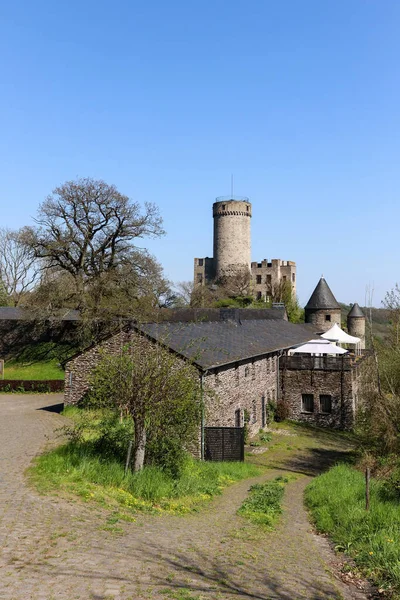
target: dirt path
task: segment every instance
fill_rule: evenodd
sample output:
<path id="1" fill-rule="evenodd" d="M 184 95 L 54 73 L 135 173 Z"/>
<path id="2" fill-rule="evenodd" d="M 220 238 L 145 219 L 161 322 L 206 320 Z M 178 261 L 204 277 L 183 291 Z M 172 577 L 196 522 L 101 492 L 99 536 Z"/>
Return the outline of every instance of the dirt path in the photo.
<path id="1" fill-rule="evenodd" d="M 38 409 L 49 404 L 56 404 L 61 398 L 46 396 L 8 396 L 0 395 L 0 541 L 3 549 L 0 562 L 0 600 L 67 600 L 144 599 L 209 600 L 254 599 L 363 600 L 366 596 L 347 586 L 332 575 L 331 568 L 334 556 L 326 542 L 313 534 L 303 507 L 302 494 L 312 474 L 333 455 L 334 447 L 299 453 L 296 460 L 282 460 L 279 468 L 302 473 L 287 487 L 284 516 L 275 532 L 264 532 L 235 515 L 252 481 L 242 482 L 231 487 L 199 513 L 183 517 L 169 517 L 139 516 L 135 523 L 118 523 L 118 530 L 109 525 L 106 512 L 91 506 L 37 495 L 24 484 L 23 471 L 48 439 L 54 439 L 53 431 L 63 420 L 59 415 Z M 278 471 L 271 471 L 257 482 L 275 476 Z"/>

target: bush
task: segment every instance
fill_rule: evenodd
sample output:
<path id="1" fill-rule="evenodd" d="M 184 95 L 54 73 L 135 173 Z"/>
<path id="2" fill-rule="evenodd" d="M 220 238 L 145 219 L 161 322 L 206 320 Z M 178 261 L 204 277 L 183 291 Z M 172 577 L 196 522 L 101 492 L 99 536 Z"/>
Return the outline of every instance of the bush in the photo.
<path id="1" fill-rule="evenodd" d="M 279 400 L 277 404 L 275 413 L 274 417 L 276 422 L 280 422 L 285 420 L 288 419 L 290 413 L 288 404 L 287 402 L 283 400 Z"/>

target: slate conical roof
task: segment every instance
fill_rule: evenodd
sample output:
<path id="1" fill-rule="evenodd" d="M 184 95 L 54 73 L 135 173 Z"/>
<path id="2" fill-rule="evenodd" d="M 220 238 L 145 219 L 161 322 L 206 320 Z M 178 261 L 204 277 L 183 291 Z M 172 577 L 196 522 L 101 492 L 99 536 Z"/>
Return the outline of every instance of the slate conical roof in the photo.
<path id="1" fill-rule="evenodd" d="M 304 309 L 341 309 L 333 294 L 331 290 L 323 277 L 322 276 Z"/>
<path id="2" fill-rule="evenodd" d="M 355 317 L 360 318 L 365 318 L 365 316 L 360 307 L 358 304 L 359 303 L 354 303 L 350 311 L 347 316 L 347 318 L 351 318 Z"/>

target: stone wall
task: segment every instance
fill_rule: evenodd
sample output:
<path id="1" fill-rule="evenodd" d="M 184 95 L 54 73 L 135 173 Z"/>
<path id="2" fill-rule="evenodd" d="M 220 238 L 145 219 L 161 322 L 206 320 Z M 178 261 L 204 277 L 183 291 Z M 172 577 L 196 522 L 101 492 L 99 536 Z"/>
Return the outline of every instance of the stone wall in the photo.
<path id="1" fill-rule="evenodd" d="M 359 375 L 355 367 L 348 370 L 326 370 L 299 369 L 295 370 L 283 368 L 280 371 L 280 401 L 285 404 L 289 412 L 289 418 L 298 421 L 325 427 L 344 429 L 351 429 L 354 424 L 357 390 Z M 313 396 L 314 406 L 312 412 L 303 411 L 302 398 L 304 394 Z M 320 395 L 331 396 L 331 412 L 326 413 L 321 410 L 320 401 Z"/>
<path id="2" fill-rule="evenodd" d="M 296 263 L 292 261 L 285 261 L 278 259 L 273 259 L 269 262 L 266 258 L 259 263 L 255 262 L 251 262 L 251 272 L 253 291 L 256 298 L 263 299 L 270 297 L 274 297 L 279 290 L 284 282 L 290 283 L 294 296 L 296 293 Z"/>
<path id="3" fill-rule="evenodd" d="M 250 418 L 248 425 L 251 434 L 257 433 L 259 429 L 265 426 L 265 412 L 263 419 L 262 408 L 266 411 L 269 401 L 276 402 L 277 398 L 278 372 L 278 362 L 277 355 L 271 355 L 252 361 L 242 361 L 232 366 L 220 368 L 205 377 L 205 387 L 211 390 L 213 394 L 209 395 L 206 423 L 210 426 L 233 426 L 237 425 L 236 419 L 238 415 L 236 411 L 240 411 L 240 425 L 243 426 L 245 411 L 247 411 Z"/>
<path id="4" fill-rule="evenodd" d="M 360 349 L 365 349 L 365 341 L 366 321 L 365 317 L 351 317 L 347 319 L 348 333 L 353 336 L 358 337 L 361 339 L 360 345 Z"/>
<path id="5" fill-rule="evenodd" d="M 77 404 L 85 395 L 89 388 L 90 377 L 93 370 L 100 360 L 102 351 L 113 354 L 121 353 L 122 349 L 131 339 L 132 333 L 124 331 L 113 336 L 93 347 L 78 355 L 67 363 L 65 369 L 65 376 L 64 399 L 65 404 Z"/>
<path id="6" fill-rule="evenodd" d="M 335 323 L 341 327 L 341 309 L 305 309 L 305 322 L 313 324 L 316 332 L 325 332 L 329 330 Z"/>
<path id="7" fill-rule="evenodd" d="M 214 249 L 213 254 L 216 278 L 219 279 L 225 276 L 230 276 L 243 271 L 250 271 L 251 251 L 251 236 L 250 232 L 251 206 L 250 202 L 233 200 L 214 202 L 213 207 L 214 229 Z"/>

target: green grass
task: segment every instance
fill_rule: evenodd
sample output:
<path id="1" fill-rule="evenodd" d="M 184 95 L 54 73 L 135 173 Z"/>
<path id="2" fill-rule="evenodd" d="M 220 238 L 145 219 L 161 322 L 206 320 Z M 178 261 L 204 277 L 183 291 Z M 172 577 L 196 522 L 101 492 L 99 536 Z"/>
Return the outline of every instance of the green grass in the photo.
<path id="1" fill-rule="evenodd" d="M 270 527 L 274 525 L 277 519 L 282 512 L 281 504 L 284 493 L 284 485 L 288 482 L 288 478 L 278 477 L 263 484 L 256 484 L 251 486 L 249 495 L 238 511 L 239 514 L 247 518 L 254 523 L 264 525 Z"/>
<path id="2" fill-rule="evenodd" d="M 222 463 L 198 461 L 187 455 L 180 476 L 176 479 L 158 467 L 148 466 L 138 473 L 128 472 L 126 477 L 124 471 L 127 442 L 132 438 L 132 424 L 130 418 L 120 423 L 118 418 L 105 411 L 95 410 L 88 411 L 71 407 L 63 412 L 74 425 L 70 430 L 71 441 L 39 457 L 30 470 L 31 479 L 39 491 L 44 493 L 60 491 L 68 494 L 77 495 L 87 501 L 94 501 L 115 509 L 131 512 L 143 511 L 184 513 L 193 510 L 201 503 L 220 493 L 224 487 L 238 480 L 258 475 L 262 472 L 260 467 L 246 463 Z M 104 437 L 105 426 L 108 433 Z"/>
<path id="3" fill-rule="evenodd" d="M 5 363 L 4 379 L 17 380 L 64 380 L 64 371 L 58 366 L 58 362 L 55 360 L 48 360 L 50 361 L 34 362 L 26 362 L 28 363 L 13 361 L 9 361 Z"/>
<path id="4" fill-rule="evenodd" d="M 393 592 L 393 598 L 400 598 L 400 505 L 398 501 L 386 499 L 384 482 L 371 479 L 370 502 L 370 511 L 365 511 L 365 484 L 363 474 L 347 465 L 339 465 L 314 480 L 306 489 L 305 499 L 318 530 L 329 535 L 335 543 L 338 550 L 346 551 L 355 561 L 357 566 L 378 585 Z"/>

